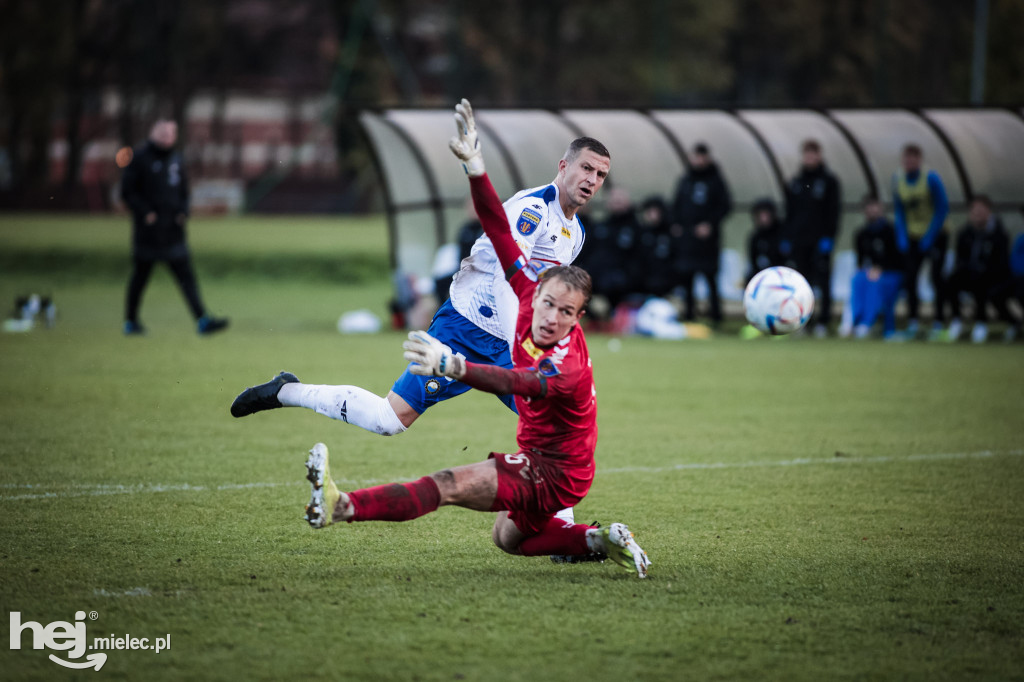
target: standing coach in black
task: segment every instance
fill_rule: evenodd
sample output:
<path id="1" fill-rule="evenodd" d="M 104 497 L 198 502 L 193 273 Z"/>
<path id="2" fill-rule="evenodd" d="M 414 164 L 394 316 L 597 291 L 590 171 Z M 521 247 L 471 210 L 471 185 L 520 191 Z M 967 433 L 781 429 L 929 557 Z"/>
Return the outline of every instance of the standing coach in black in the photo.
<path id="1" fill-rule="evenodd" d="M 146 331 L 137 317 L 143 293 L 156 263 L 164 261 L 172 272 L 196 321 L 198 334 L 210 334 L 226 328 L 229 320 L 208 315 L 200 297 L 187 243 L 185 227 L 189 212 L 189 188 L 181 156 L 175 149 L 178 132 L 177 124 L 170 120 L 158 120 L 152 127 L 148 141 L 136 149 L 122 177 L 121 194 L 133 216 L 133 240 L 132 247 L 133 267 L 127 290 L 124 330 L 125 335 L 142 335 Z"/>

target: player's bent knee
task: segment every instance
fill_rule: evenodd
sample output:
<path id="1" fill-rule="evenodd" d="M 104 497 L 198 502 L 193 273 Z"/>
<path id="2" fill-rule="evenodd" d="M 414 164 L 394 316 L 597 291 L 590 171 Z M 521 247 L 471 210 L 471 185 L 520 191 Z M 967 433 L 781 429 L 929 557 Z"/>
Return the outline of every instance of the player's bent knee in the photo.
<path id="1" fill-rule="evenodd" d="M 520 555 L 519 546 L 523 538 L 508 517 L 508 512 L 500 512 L 492 529 L 492 539 L 496 547 L 507 553 L 514 555 Z"/>
<path id="2" fill-rule="evenodd" d="M 440 494 L 440 505 L 455 505 L 479 511 L 492 511 L 497 491 L 497 474 L 492 459 L 482 462 L 450 468 L 432 474 L 431 478 L 437 486 Z"/>
<path id="3" fill-rule="evenodd" d="M 454 473 L 451 469 L 446 469 L 430 475 L 438 487 L 441 497 L 441 504 L 451 504 L 457 497 L 458 489 Z"/>
<path id="4" fill-rule="evenodd" d="M 496 547 L 509 554 L 516 555 L 520 554 L 518 541 L 512 542 L 510 538 L 503 534 L 497 525 L 492 530 L 492 539 Z"/>
<path id="5" fill-rule="evenodd" d="M 504 552 L 513 555 L 520 555 L 518 544 L 512 545 L 506 542 L 495 532 L 493 540 L 496 546 Z"/>

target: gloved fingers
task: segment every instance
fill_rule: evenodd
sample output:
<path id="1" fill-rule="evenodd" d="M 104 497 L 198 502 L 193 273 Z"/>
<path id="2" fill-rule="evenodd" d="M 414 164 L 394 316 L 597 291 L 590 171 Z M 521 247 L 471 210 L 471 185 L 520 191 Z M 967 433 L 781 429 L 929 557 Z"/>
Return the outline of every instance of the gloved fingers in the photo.
<path id="1" fill-rule="evenodd" d="M 435 376 L 434 372 L 431 368 L 424 365 L 418 364 L 413 364 L 409 366 L 409 371 L 411 374 L 423 376 Z"/>
<path id="2" fill-rule="evenodd" d="M 430 364 L 426 353 L 425 353 L 410 349 L 405 352 L 402 356 L 409 362 L 424 365 Z"/>
<path id="3" fill-rule="evenodd" d="M 472 109 L 467 99 L 463 99 L 461 103 L 456 105 L 456 117 L 461 119 L 467 131 L 475 129 L 475 124 Z"/>
<path id="4" fill-rule="evenodd" d="M 410 331 L 408 335 L 409 341 L 418 341 L 430 345 L 437 342 L 435 338 L 425 331 L 421 330 Z"/>
<path id="5" fill-rule="evenodd" d="M 402 347 L 405 351 L 414 352 L 424 352 L 430 345 L 418 340 L 408 340 L 402 343 Z"/>
<path id="6" fill-rule="evenodd" d="M 458 132 L 459 139 L 463 139 L 467 137 L 469 131 L 468 124 L 465 117 L 460 113 L 457 112 L 454 116 Z"/>

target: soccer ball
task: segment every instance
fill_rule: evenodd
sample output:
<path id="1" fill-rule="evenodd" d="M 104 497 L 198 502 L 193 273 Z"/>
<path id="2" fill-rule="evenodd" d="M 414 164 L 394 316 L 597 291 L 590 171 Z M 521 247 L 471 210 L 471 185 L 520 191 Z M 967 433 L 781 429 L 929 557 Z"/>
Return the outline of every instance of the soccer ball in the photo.
<path id="1" fill-rule="evenodd" d="M 791 333 L 803 327 L 811 317 L 814 307 L 814 294 L 806 279 L 797 271 L 787 267 L 775 266 L 761 271 L 754 276 L 745 289 L 743 300 L 746 317 L 749 322 L 760 331 L 774 335 L 781 335 Z"/>

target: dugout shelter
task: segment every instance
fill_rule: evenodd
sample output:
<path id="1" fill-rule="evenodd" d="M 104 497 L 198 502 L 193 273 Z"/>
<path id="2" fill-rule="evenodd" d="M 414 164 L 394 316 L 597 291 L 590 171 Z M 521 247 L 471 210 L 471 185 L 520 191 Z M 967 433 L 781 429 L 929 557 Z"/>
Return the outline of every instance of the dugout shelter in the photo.
<path id="1" fill-rule="evenodd" d="M 845 298 L 853 265 L 850 240 L 862 221 L 859 204 L 866 193 L 876 192 L 891 210 L 893 178 L 904 144 L 915 143 L 922 148 L 926 165 L 941 174 L 952 206 L 948 226 L 953 231 L 963 223 L 971 196 L 982 193 L 991 197 L 1011 233 L 1024 230 L 1020 209 L 1024 202 L 1024 110 L 992 109 L 671 110 L 595 109 L 554 110 L 534 109 L 481 109 L 475 111 L 489 175 L 502 199 L 521 189 L 549 183 L 556 175 L 557 164 L 570 140 L 581 135 L 593 136 L 608 146 L 613 160 L 608 185 L 627 188 L 636 204 L 655 194 L 671 200 L 677 182 L 688 166 L 686 152 L 698 142 L 707 143 L 730 188 L 735 208 L 723 225 L 723 251 L 719 285 L 724 297 L 735 299 L 741 295 L 745 240 L 751 229 L 750 208 L 759 197 L 771 197 L 782 209 L 785 184 L 798 168 L 801 142 L 812 137 L 821 143 L 826 164 L 841 179 L 843 207 L 833 281 L 836 299 Z M 449 152 L 446 142 L 454 132 L 452 110 L 447 109 L 399 109 L 363 112 L 359 118 L 375 155 L 383 188 L 390 235 L 390 258 L 395 271 L 418 277 L 429 277 L 437 248 L 452 241 L 466 218 L 468 187 L 462 169 Z M 603 196 L 599 194 L 583 219 L 584 225 L 601 217 Z"/>

